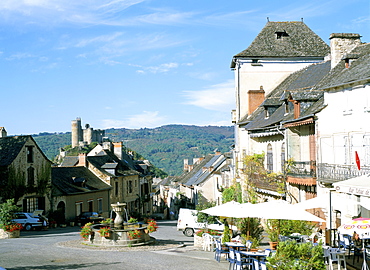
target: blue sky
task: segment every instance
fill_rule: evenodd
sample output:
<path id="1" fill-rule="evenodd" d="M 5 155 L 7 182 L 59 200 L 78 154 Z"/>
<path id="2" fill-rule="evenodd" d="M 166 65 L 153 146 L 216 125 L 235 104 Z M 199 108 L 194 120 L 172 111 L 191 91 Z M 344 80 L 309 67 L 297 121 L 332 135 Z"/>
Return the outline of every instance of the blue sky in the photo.
<path id="1" fill-rule="evenodd" d="M 41 132 L 70 132 L 71 121 L 81 116 L 83 125 L 89 123 L 94 129 L 119 128 L 151 128 L 169 124 L 208 125 L 231 125 L 231 111 L 234 107 L 234 95 L 233 74 L 230 68 L 232 56 L 247 48 L 266 23 L 269 16 L 270 21 L 298 21 L 302 18 L 307 25 L 328 44 L 330 33 L 360 33 L 364 42 L 370 42 L 370 0 L 298 1 L 196 0 L 83 0 L 0 0 L 0 56 L 1 126 L 5 127 L 9 135 L 20 134 L 33 134 Z"/>

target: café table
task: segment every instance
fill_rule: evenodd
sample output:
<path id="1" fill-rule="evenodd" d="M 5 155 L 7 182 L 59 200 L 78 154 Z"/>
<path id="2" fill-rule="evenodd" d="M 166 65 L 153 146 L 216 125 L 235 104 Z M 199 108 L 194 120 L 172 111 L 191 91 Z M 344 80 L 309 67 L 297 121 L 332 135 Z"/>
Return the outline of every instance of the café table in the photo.
<path id="1" fill-rule="evenodd" d="M 250 259 L 252 261 L 256 260 L 258 261 L 258 265 L 261 261 L 265 261 L 267 254 L 266 255 L 265 251 L 259 251 L 255 252 L 247 251 L 240 251 L 240 254 L 244 257 Z M 258 270 L 259 269 L 252 269 L 254 270 Z M 254 268 L 254 264 L 253 267 Z"/>
<path id="2" fill-rule="evenodd" d="M 246 245 L 243 244 L 239 242 L 225 242 L 224 244 L 229 247 L 231 247 L 237 250 L 239 250 L 247 247 L 246 246 Z"/>

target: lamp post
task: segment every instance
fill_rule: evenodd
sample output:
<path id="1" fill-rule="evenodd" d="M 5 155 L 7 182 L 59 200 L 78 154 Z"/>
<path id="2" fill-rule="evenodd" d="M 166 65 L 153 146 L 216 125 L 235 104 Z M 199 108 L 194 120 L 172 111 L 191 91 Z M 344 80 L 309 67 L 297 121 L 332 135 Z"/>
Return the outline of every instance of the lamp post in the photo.
<path id="1" fill-rule="evenodd" d="M 333 231 L 332 224 L 332 191 L 335 191 L 335 189 L 329 189 L 329 226 L 330 240 L 329 244 L 331 247 L 333 243 L 332 239 L 333 239 L 332 229 Z"/>

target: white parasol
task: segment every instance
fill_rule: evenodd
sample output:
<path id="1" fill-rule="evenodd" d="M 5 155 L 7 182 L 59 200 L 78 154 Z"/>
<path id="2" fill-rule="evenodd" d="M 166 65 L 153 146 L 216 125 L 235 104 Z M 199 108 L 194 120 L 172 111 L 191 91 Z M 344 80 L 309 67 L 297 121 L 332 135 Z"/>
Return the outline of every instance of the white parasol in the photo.
<path id="1" fill-rule="evenodd" d="M 213 216 L 231 217 L 235 217 L 239 211 L 238 209 L 240 208 L 240 203 L 233 201 L 232 201 L 216 206 L 206 209 L 200 211 L 200 212 Z"/>

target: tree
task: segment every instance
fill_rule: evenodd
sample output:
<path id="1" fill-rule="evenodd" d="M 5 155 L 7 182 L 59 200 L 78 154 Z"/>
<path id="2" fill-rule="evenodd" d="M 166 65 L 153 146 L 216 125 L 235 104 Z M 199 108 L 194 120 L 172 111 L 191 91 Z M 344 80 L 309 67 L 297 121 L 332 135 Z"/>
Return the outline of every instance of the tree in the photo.
<path id="1" fill-rule="evenodd" d="M 0 228 L 5 230 L 10 226 L 14 224 L 14 222 L 12 221 L 15 217 L 15 213 L 19 211 L 20 211 L 19 207 L 14 204 L 14 199 L 9 199 L 5 202 L 1 204 L 0 205 Z"/>

